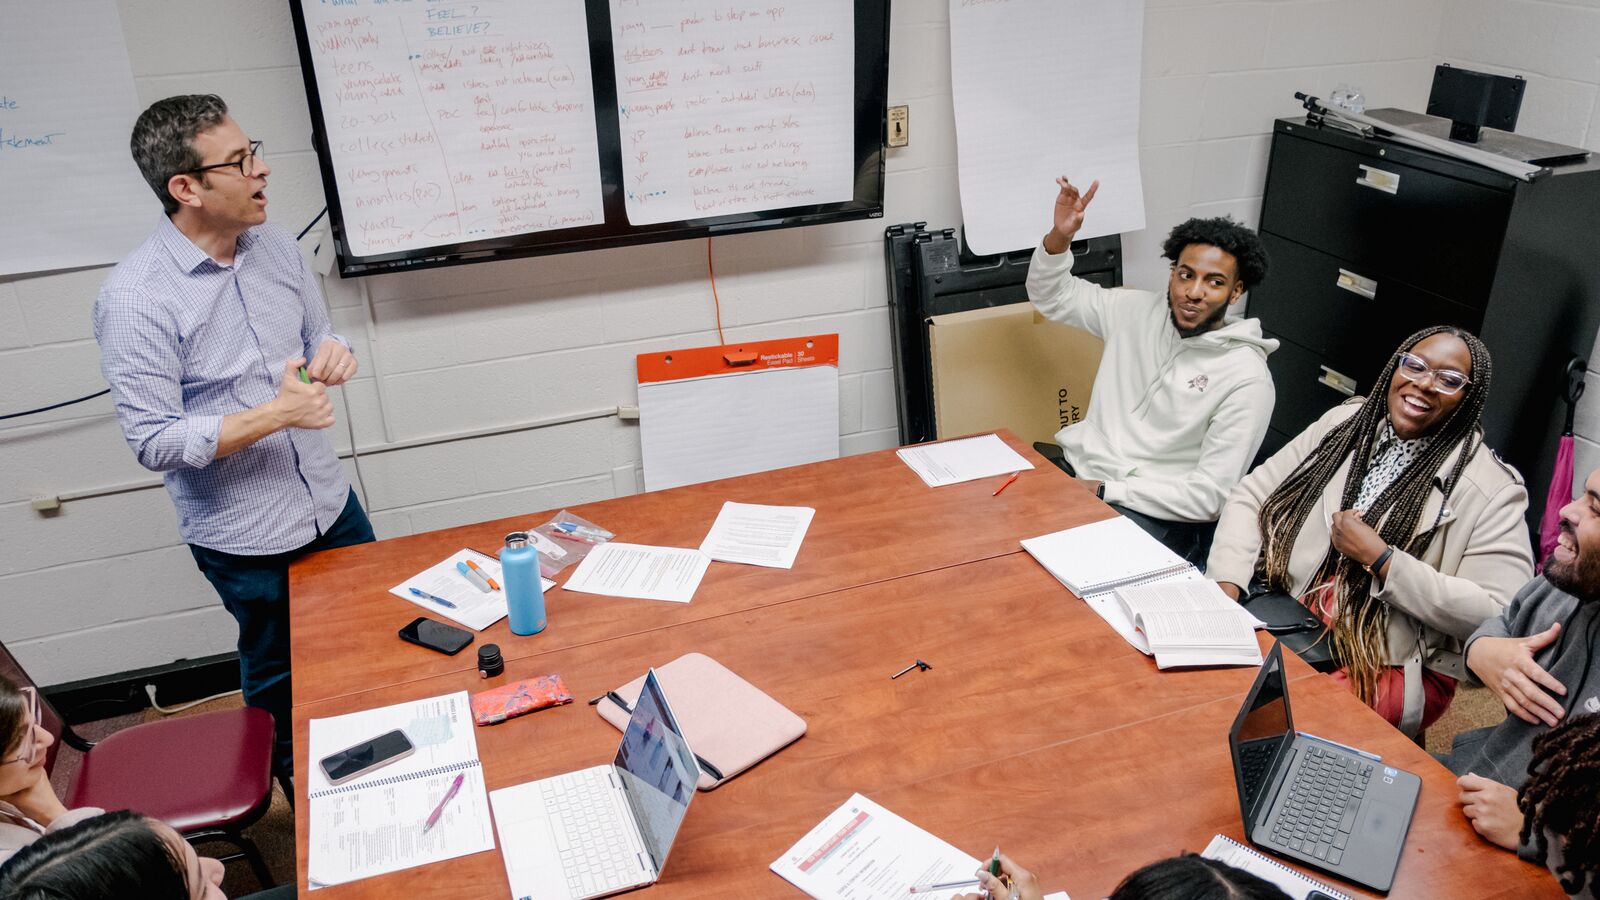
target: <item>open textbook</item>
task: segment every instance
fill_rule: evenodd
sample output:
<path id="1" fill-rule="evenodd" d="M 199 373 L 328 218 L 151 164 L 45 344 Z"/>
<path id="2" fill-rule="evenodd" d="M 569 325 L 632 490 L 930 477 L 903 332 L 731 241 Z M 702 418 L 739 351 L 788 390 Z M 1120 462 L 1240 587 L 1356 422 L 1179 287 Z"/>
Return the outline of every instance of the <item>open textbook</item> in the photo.
<path id="1" fill-rule="evenodd" d="M 1262 657 L 1254 632 L 1253 619 L 1241 606 L 1223 593 L 1214 582 L 1202 579 L 1149 584 L 1120 588 L 1114 592 L 1114 602 L 1129 628 L 1126 632 L 1116 621 L 1112 623 L 1135 647 L 1153 656 L 1161 669 L 1192 666 L 1261 665 Z"/>
<path id="2" fill-rule="evenodd" d="M 1191 565 L 1125 517 L 1117 517 L 1021 541 L 1022 547 L 1137 649 L 1156 658 L 1159 667 L 1227 665 L 1260 665 L 1262 658 L 1252 630 L 1262 624 L 1223 593 Z"/>

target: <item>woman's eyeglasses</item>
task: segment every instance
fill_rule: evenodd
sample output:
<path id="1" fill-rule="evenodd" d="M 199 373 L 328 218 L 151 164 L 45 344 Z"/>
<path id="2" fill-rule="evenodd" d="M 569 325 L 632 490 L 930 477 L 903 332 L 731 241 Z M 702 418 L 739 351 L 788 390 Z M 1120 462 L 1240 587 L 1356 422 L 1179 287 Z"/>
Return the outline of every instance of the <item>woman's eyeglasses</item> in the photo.
<path id="1" fill-rule="evenodd" d="M 1421 358 L 1410 353 L 1400 353 L 1398 370 L 1403 377 L 1410 381 L 1420 383 L 1431 376 L 1433 389 L 1438 393 L 1444 395 L 1454 395 L 1472 382 L 1465 374 L 1453 369 L 1433 369 Z"/>

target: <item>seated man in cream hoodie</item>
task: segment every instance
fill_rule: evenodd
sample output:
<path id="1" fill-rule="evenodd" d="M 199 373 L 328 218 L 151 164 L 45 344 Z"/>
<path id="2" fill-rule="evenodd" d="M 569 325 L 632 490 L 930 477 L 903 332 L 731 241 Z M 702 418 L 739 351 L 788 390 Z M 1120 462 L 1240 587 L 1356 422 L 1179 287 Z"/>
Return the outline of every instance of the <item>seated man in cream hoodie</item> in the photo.
<path id="1" fill-rule="evenodd" d="M 1056 433 L 1068 472 L 1093 483 L 1098 495 L 1193 564 L 1204 564 L 1215 522 L 1230 491 L 1248 469 L 1266 433 L 1276 395 L 1265 358 L 1279 343 L 1262 335 L 1258 319 L 1224 318 L 1243 293 L 1265 277 L 1268 259 L 1257 234 L 1229 219 L 1191 219 L 1173 228 L 1162 249 L 1172 264 L 1165 298 L 1151 291 L 1105 288 L 1071 275 L 1070 245 L 1097 190 L 1097 180 L 1084 192 L 1060 177 L 1052 227 L 1032 257 L 1027 283 L 1029 299 L 1045 317 L 1094 333 L 1106 343 L 1086 417 Z"/>

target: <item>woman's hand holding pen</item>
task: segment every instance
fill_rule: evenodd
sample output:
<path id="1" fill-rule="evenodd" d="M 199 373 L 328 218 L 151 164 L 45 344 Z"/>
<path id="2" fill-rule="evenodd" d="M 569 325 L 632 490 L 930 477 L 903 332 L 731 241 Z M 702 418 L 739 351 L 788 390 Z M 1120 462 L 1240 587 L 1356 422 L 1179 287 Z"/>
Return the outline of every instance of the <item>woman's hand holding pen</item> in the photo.
<path id="1" fill-rule="evenodd" d="M 987 894 L 968 894 L 958 895 L 952 900 L 982 900 L 986 896 L 995 900 L 1042 900 L 1043 895 L 1035 877 L 1032 873 L 1020 867 L 1006 855 L 1001 854 L 999 858 L 1002 874 L 1009 882 L 1009 888 L 1002 880 L 991 875 L 986 868 L 980 868 L 977 874 L 981 886 Z"/>

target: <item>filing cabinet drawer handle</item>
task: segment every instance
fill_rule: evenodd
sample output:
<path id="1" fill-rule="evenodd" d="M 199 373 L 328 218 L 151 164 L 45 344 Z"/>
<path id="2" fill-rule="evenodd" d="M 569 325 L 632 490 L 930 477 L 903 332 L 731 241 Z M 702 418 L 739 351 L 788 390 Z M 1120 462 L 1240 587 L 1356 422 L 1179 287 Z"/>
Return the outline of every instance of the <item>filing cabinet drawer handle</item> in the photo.
<path id="1" fill-rule="evenodd" d="M 1357 395 L 1357 382 L 1353 379 L 1324 365 L 1319 367 L 1323 374 L 1316 381 L 1348 397 Z"/>
<path id="2" fill-rule="evenodd" d="M 1378 285 L 1375 279 L 1368 278 L 1344 269 L 1339 269 L 1335 286 L 1370 300 L 1375 298 Z"/>
<path id="3" fill-rule="evenodd" d="M 1380 169 L 1363 164 L 1358 164 L 1358 168 L 1362 170 L 1362 174 L 1357 180 L 1357 184 L 1365 186 L 1391 194 L 1397 194 L 1400 182 L 1400 177 L 1398 173 Z"/>

